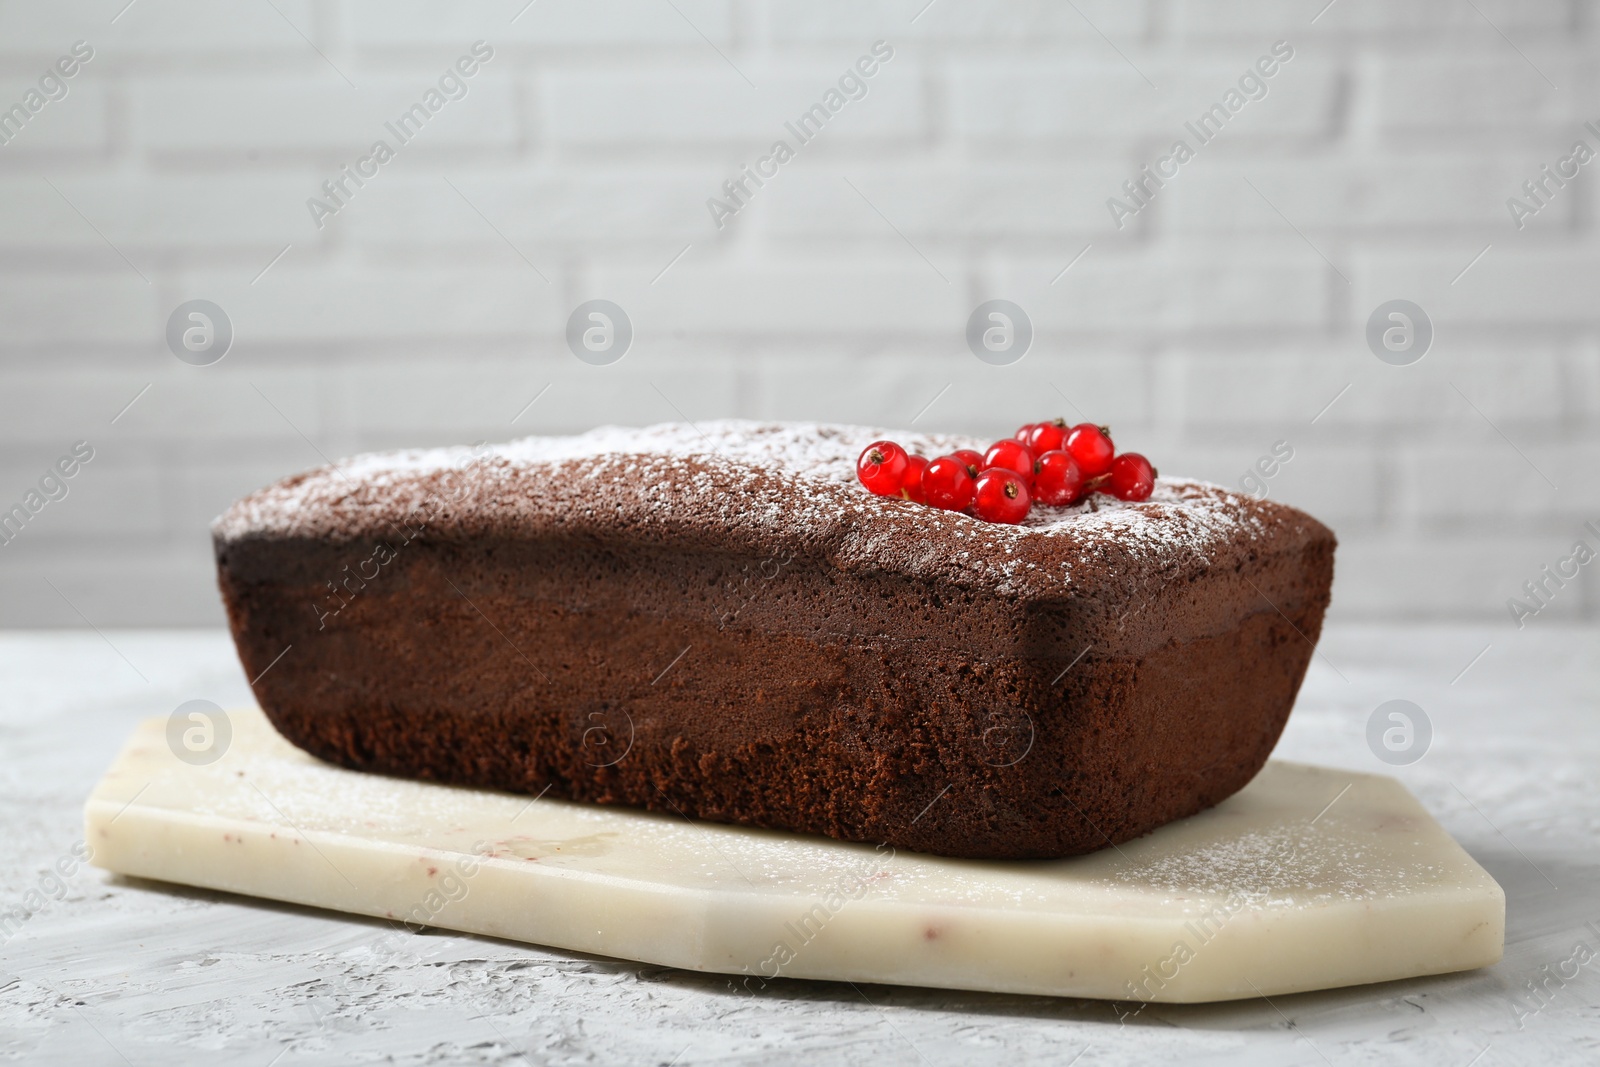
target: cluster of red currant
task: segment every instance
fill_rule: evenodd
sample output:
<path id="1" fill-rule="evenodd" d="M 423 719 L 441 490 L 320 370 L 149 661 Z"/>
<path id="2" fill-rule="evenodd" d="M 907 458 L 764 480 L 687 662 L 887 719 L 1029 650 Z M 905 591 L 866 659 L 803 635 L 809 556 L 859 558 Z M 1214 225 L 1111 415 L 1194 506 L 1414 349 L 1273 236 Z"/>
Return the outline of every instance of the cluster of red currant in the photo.
<path id="1" fill-rule="evenodd" d="M 1097 490 L 1127 501 L 1145 501 L 1152 493 L 1156 472 L 1145 457 L 1137 453 L 1117 453 L 1108 428 L 1087 423 L 1071 426 L 1060 419 L 1021 426 L 1012 439 L 997 441 L 985 453 L 964 449 L 931 460 L 909 453 L 891 440 L 870 443 L 857 458 L 857 475 L 864 486 L 875 494 L 902 498 L 948 510 L 966 511 L 988 522 L 1017 524 L 1027 516 L 1033 503 L 1057 506 L 1076 504 Z"/>

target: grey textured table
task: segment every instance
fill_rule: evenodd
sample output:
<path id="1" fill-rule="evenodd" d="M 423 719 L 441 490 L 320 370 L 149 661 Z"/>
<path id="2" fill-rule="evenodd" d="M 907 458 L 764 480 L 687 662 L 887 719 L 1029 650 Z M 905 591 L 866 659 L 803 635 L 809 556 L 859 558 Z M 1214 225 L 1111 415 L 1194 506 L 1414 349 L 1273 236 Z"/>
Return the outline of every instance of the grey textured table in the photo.
<path id="1" fill-rule="evenodd" d="M 1596 728 L 1600 631 L 1537 625 L 1504 628 L 1336 628 L 1327 635 L 1277 755 L 1367 771 L 1385 771 L 1365 740 L 1368 715 L 1389 698 L 1414 700 L 1432 720 L 1432 746 L 1416 764 L 1392 769 L 1507 890 L 1508 926 L 1505 961 L 1481 972 L 1233 1004 L 1133 1009 L 1099 1002 L 780 980 L 759 995 L 735 991 L 726 979 L 445 933 L 402 935 L 375 921 L 107 875 L 74 862 L 83 799 L 136 720 L 201 696 L 228 707 L 250 699 L 226 636 L 211 632 L 0 634 L 0 796 L 12 854 L 1 867 L 0 1027 L 4 1056 L 28 1062 L 303 1064 L 312 1062 L 697 1064 L 714 1062 L 912 1064 L 999 1062 L 1313 1064 L 1418 1062 L 1461 1065 L 1600 1063 L 1600 734 Z"/>

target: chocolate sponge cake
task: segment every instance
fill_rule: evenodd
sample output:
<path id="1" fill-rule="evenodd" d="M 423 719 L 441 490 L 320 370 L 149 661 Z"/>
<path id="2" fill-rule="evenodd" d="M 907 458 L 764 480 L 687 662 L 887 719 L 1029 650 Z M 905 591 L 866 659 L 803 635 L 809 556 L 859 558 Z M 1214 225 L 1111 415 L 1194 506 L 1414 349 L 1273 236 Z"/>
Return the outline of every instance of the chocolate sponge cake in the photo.
<path id="1" fill-rule="evenodd" d="M 261 705 L 282 735 L 315 756 L 350 768 L 872 842 L 951 856 L 1015 859 L 1074 855 L 1124 841 L 1224 800 L 1257 774 L 1280 735 L 1313 651 L 1329 599 L 1335 541 L 1327 528 L 1298 510 L 1198 482 L 1163 479 L 1141 504 L 1099 496 L 1072 507 L 1038 508 L 1014 527 L 869 493 L 853 477 L 856 454 L 883 431 L 843 426 L 722 422 L 525 439 L 503 446 L 368 455 L 283 480 L 236 503 L 212 527 L 220 585 L 237 648 Z M 981 444 L 957 437 L 898 435 L 905 446 L 928 455 Z"/>

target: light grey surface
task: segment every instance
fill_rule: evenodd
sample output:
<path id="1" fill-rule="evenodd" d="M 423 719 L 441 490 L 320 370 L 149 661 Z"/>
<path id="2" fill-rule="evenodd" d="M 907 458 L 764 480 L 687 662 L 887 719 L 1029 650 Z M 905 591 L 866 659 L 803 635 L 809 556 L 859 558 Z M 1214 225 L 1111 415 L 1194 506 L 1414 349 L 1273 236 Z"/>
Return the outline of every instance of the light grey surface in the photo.
<path id="1" fill-rule="evenodd" d="M 1520 230 L 1506 204 L 1599 120 L 1600 22 L 1589 0 L 719 0 L 238 0 L 0 2 L 0 109 L 9 108 L 78 39 L 96 55 L 0 152 L 0 510 L 15 505 L 74 440 L 92 442 L 96 459 L 0 553 L 0 627 L 221 625 L 205 523 L 238 496 L 286 474 L 361 450 L 730 416 L 845 421 L 1005 436 L 1019 423 L 1059 415 L 1107 423 L 1164 471 L 1235 485 L 1280 440 L 1296 450 L 1270 492 L 1330 523 L 1343 541 L 1334 617 L 1505 620 L 1506 602 L 1600 517 L 1600 316 L 1595 165 L 1557 190 Z M 469 85 L 319 229 L 305 206 L 478 38 L 496 50 Z M 719 230 L 705 205 L 880 38 L 895 58 Z M 1106 206 L 1280 39 L 1296 56 L 1120 230 Z M 963 328 L 976 304 L 995 297 L 1020 303 L 1035 324 L 1034 347 L 1014 366 L 986 366 L 967 351 Z M 1395 297 L 1420 303 L 1437 326 L 1432 351 L 1413 367 L 1380 364 L 1363 340 L 1370 312 Z M 636 327 L 633 348 L 615 366 L 586 366 L 562 342 L 569 313 L 593 297 L 620 303 Z M 219 303 L 235 325 L 234 349 L 212 367 L 180 363 L 164 341 L 172 310 L 196 297 Z M 1600 620 L 1600 568 L 1589 567 L 1552 598 L 1541 617 Z"/>
<path id="2" fill-rule="evenodd" d="M 1433 746 L 1417 764 L 1393 770 L 1507 890 L 1507 954 L 1502 964 L 1476 973 L 1216 1006 L 1154 1007 L 1120 1020 L 1134 1005 L 784 981 L 757 995 L 737 991 L 724 979 L 451 934 L 395 935 L 384 923 L 80 871 L 0 949 L 0 1054 L 30 1062 L 299 1064 L 325 1062 L 968 1064 L 994 1062 L 1154 1063 L 1293 1064 L 1408 1062 L 1462 1065 L 1593 1063 L 1600 1054 L 1600 958 L 1583 967 L 1539 1002 L 1527 991 L 1583 944 L 1600 953 L 1600 887 L 1597 703 L 1600 631 L 1539 625 L 1527 628 L 1335 628 L 1327 635 L 1277 755 L 1355 769 L 1384 771 L 1365 743 L 1367 718 L 1383 700 L 1412 699 L 1433 721 Z M 228 642 L 220 632 L 0 634 L 0 803 L 14 856 L 0 868 L 0 906 L 15 906 L 80 836 L 79 805 L 135 721 L 197 697 L 236 704 L 249 698 Z"/>

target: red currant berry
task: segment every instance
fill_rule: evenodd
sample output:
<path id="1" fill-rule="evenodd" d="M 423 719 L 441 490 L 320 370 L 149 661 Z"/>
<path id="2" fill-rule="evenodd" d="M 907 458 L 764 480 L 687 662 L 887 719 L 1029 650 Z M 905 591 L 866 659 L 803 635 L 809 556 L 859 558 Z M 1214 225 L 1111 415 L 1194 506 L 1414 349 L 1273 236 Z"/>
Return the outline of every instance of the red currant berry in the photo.
<path id="1" fill-rule="evenodd" d="M 973 509 L 979 518 L 989 522 L 1009 524 L 1020 523 L 1030 510 L 1031 497 L 1024 481 L 1017 473 L 1005 468 L 993 468 L 982 473 L 976 482 Z"/>
<path id="2" fill-rule="evenodd" d="M 972 478 L 975 479 L 984 468 L 984 462 L 983 455 L 976 450 L 968 449 L 962 449 L 951 453 L 950 457 L 958 460 L 966 465 Z"/>
<path id="3" fill-rule="evenodd" d="M 930 461 L 919 455 L 909 455 L 905 474 L 902 481 L 901 494 L 904 498 L 920 504 L 927 503 L 923 482 L 923 478 Z"/>
<path id="4" fill-rule="evenodd" d="M 1013 439 L 1022 444 L 1028 444 L 1030 436 L 1037 427 L 1042 424 L 1032 423 L 1028 423 L 1018 428 L 1014 435 Z"/>
<path id="5" fill-rule="evenodd" d="M 857 468 L 858 478 L 866 488 L 878 495 L 896 495 L 900 492 L 909 462 L 907 454 L 901 446 L 889 441 L 879 441 L 868 445 L 858 457 Z"/>
<path id="6" fill-rule="evenodd" d="M 1036 457 L 1048 451 L 1062 449 L 1069 429 L 1063 420 L 1058 419 L 1053 421 L 1036 424 L 1029 437 L 1025 442 Z"/>
<path id="7" fill-rule="evenodd" d="M 993 444 L 983 457 L 981 469 L 985 471 L 995 468 L 1003 468 L 1019 475 L 1026 481 L 1032 482 L 1034 456 L 1027 446 L 1013 440 L 1002 440 Z"/>
<path id="8" fill-rule="evenodd" d="M 921 485 L 927 503 L 938 508 L 961 512 L 971 505 L 975 493 L 976 477 L 967 461 L 956 454 L 937 458 L 931 462 L 923 473 Z"/>
<path id="9" fill-rule="evenodd" d="M 1115 448 L 1107 428 L 1085 423 L 1073 427 L 1067 436 L 1064 448 L 1077 463 L 1084 478 L 1090 480 L 1109 472 L 1115 453 Z"/>
<path id="10" fill-rule="evenodd" d="M 1076 462 L 1067 452 L 1057 449 L 1044 452 L 1037 458 L 1033 498 L 1042 504 L 1060 506 L 1076 503 L 1084 495 L 1084 481 L 1081 471 Z"/>
<path id="11" fill-rule="evenodd" d="M 1125 453 L 1116 457 L 1111 464 L 1108 490 L 1113 496 L 1126 501 L 1144 501 L 1150 497 L 1154 486 L 1155 470 L 1143 455 L 1136 453 Z"/>

